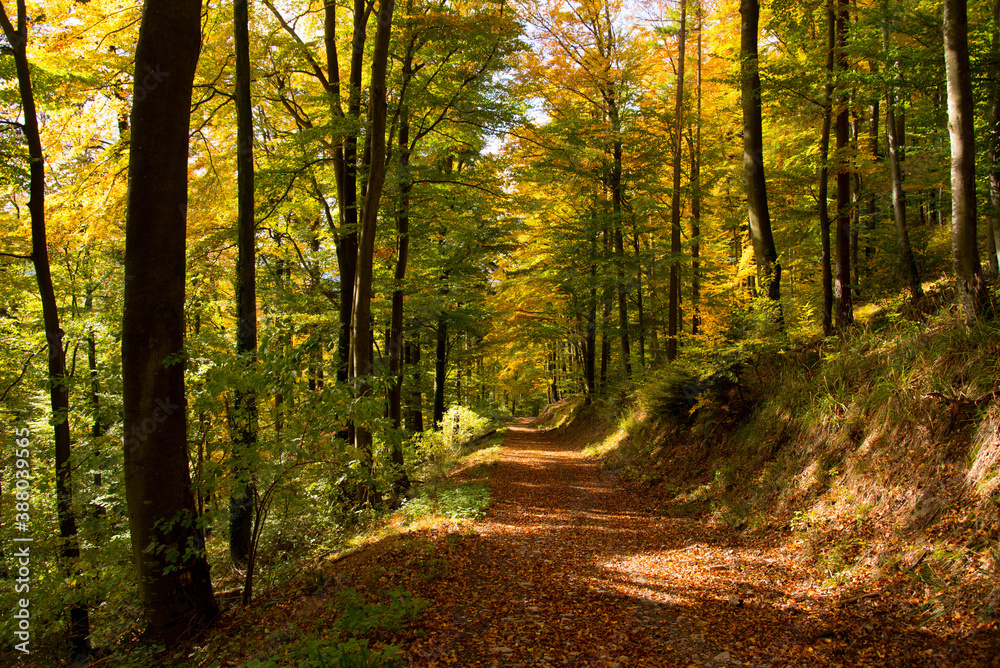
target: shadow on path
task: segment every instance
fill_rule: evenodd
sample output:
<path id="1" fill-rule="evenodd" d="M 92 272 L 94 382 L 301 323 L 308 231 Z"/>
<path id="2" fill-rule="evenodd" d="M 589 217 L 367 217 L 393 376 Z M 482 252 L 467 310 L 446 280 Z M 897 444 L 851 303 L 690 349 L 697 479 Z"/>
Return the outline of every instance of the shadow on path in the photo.
<path id="1" fill-rule="evenodd" d="M 492 475 L 493 503 L 487 516 L 446 551 L 447 565 L 422 594 L 435 600 L 421 626 L 425 635 L 406 646 L 406 657 L 413 666 L 722 666 L 989 666 L 997 648 L 995 637 L 952 639 L 915 628 L 903 602 L 886 601 L 874 596 L 843 605 L 781 547 L 766 549 L 745 546 L 725 531 L 692 520 L 660 517 L 581 452 L 582 444 L 566 431 L 542 432 L 523 421 L 510 428 L 500 462 Z"/>

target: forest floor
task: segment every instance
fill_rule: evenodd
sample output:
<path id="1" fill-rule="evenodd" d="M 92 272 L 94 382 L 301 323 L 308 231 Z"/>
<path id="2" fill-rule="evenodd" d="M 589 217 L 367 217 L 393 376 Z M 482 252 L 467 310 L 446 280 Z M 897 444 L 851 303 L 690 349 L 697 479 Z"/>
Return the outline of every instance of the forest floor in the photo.
<path id="1" fill-rule="evenodd" d="M 495 464 L 458 471 L 453 477 L 491 481 L 493 504 L 480 521 L 407 528 L 324 568 L 320 582 L 298 596 L 256 607 L 220 625 L 242 641 L 230 658 L 268 655 L 309 628 L 320 636 L 329 623 L 329 601 L 347 586 L 372 601 L 397 586 L 431 602 L 418 620 L 404 630 L 373 639 L 402 648 L 404 665 L 426 668 L 445 666 L 476 667 L 580 666 L 610 668 L 716 666 L 1000 666 L 1000 636 L 995 625 L 955 622 L 920 627 L 905 585 L 888 580 L 862 591 L 830 586 L 786 533 L 744 535 L 699 519 L 663 517 L 649 498 L 631 490 L 582 450 L 594 436 L 585 419 L 558 430 L 537 429 L 531 419 L 512 424 Z"/>
<path id="2" fill-rule="evenodd" d="M 911 605 L 891 588 L 848 593 L 822 585 L 822 577 L 797 558 L 786 540 L 755 541 L 693 519 L 663 518 L 601 467 L 599 460 L 582 455 L 586 429 L 537 430 L 525 419 L 510 428 L 498 463 L 490 475 L 494 500 L 486 518 L 464 531 L 422 536 L 433 544 L 430 575 L 398 582 L 414 593 L 434 601 L 403 646 L 407 663 L 414 666 L 595 666 L 626 668 L 636 666 L 979 666 L 1000 665 L 996 630 L 989 627 L 932 632 L 916 626 Z M 411 571 L 414 543 L 389 549 L 378 561 L 380 573 L 368 575 L 383 584 Z"/>

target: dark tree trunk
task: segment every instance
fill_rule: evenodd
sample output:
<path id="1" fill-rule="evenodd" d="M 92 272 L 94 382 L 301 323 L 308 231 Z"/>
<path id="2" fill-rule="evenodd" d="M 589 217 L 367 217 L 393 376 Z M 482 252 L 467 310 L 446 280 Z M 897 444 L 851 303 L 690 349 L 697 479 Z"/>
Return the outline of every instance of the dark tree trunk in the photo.
<path id="1" fill-rule="evenodd" d="M 678 336 L 680 325 L 680 279 L 681 239 L 680 202 L 683 116 L 683 83 L 685 67 L 686 20 L 686 1 L 680 0 L 680 26 L 678 40 L 678 55 L 676 100 L 674 122 L 673 182 L 671 204 L 671 250 L 668 319 L 667 361 L 676 360 L 678 345 Z"/>
<path id="2" fill-rule="evenodd" d="M 596 393 L 595 378 L 596 353 L 597 315 L 597 232 L 595 231 L 591 240 L 590 286 L 585 337 L 584 342 L 584 366 L 585 402 L 589 405 L 592 401 L 592 397 Z"/>
<path id="3" fill-rule="evenodd" d="M 991 207 L 987 220 L 987 230 L 988 246 L 990 250 L 989 263 L 990 271 L 993 276 L 1000 274 L 1000 0 L 995 0 L 992 9 L 993 30 L 991 43 L 990 78 L 989 109 L 987 123 L 989 179 L 989 187 Z"/>
<path id="4" fill-rule="evenodd" d="M 891 176 L 894 219 L 900 243 L 901 260 L 907 277 L 911 297 L 914 301 L 923 294 L 919 275 L 911 248 L 906 217 L 906 197 L 903 185 L 901 145 L 898 135 L 898 129 L 896 115 L 896 101 L 893 81 L 887 82 L 886 97 L 886 122 L 888 142 L 888 154 Z M 883 43 L 886 51 L 891 47 L 887 21 L 883 26 Z M 898 70 L 898 64 L 894 64 L 894 70 Z"/>
<path id="5" fill-rule="evenodd" d="M 407 364 L 413 367 L 413 376 L 412 389 L 409 396 L 408 428 L 412 431 L 419 432 L 424 430 L 422 404 L 422 376 L 420 364 L 421 360 L 421 350 L 419 337 L 415 337 L 407 346 L 411 352 Z"/>
<path id="6" fill-rule="evenodd" d="M 249 19 L 248 0 L 234 0 L 235 94 L 237 122 L 237 234 L 238 256 L 236 272 L 236 352 L 240 363 L 249 368 L 254 365 L 257 341 L 255 271 L 256 259 L 255 239 L 253 131 L 249 45 Z M 257 440 L 257 413 L 256 390 L 251 386 L 236 389 L 234 400 L 234 439 L 232 449 L 233 495 L 230 500 L 229 548 L 232 559 L 238 563 L 245 563 L 250 553 L 254 494 L 253 467 L 250 463 Z M 244 598 L 245 605 L 252 594 L 252 573 L 248 570 Z"/>
<path id="7" fill-rule="evenodd" d="M 49 264 L 45 214 L 45 167 L 27 51 L 28 19 L 24 2 L 18 2 L 16 29 L 0 4 L 0 24 L 13 53 L 24 122 L 22 129 L 27 143 L 29 160 L 29 197 L 28 206 L 31 223 L 32 249 L 31 255 L 42 308 L 43 321 L 48 349 L 47 370 L 54 436 L 57 512 L 62 557 L 71 576 L 75 570 L 75 564 L 80 555 L 72 497 L 71 441 L 69 426 L 69 389 L 67 381 L 63 337 Z M 76 654 L 85 655 L 90 652 L 88 608 L 83 603 L 73 602 L 70 606 L 69 640 Z"/>
<path id="8" fill-rule="evenodd" d="M 781 270 L 774 242 L 768 205 L 763 155 L 761 85 L 758 67 L 759 0 L 741 0 L 741 81 L 743 114 L 744 162 L 749 218 L 750 233 L 760 282 L 767 285 L 768 298 L 776 303 L 780 303 L 780 284 Z M 779 305 L 778 316 L 780 320 L 781 314 Z"/>
<path id="9" fill-rule="evenodd" d="M 627 307 L 627 287 L 625 281 L 625 273 L 626 260 L 623 237 L 623 201 L 621 128 L 616 90 L 612 90 L 608 97 L 608 106 L 614 139 L 613 146 L 613 160 L 610 178 L 611 185 L 615 251 L 616 255 L 617 291 L 619 319 L 619 330 L 623 368 L 626 379 L 631 375 L 630 343 Z"/>
<path id="10" fill-rule="evenodd" d="M 92 420 L 91 436 L 95 443 L 105 432 L 101 411 L 99 370 L 98 372 L 96 340 L 94 331 L 92 327 L 88 330 L 87 341 L 88 364 L 90 387 L 90 404 Z M 93 296 L 94 286 L 90 285 L 87 289 L 85 308 L 91 315 L 93 311 Z M 94 473 L 93 482 L 95 487 L 103 486 L 102 474 L 99 470 Z M 98 515 L 104 515 L 106 510 L 103 505 L 97 504 L 94 509 Z M 94 455 L 100 460 L 100 450 L 96 449 Z"/>
<path id="11" fill-rule="evenodd" d="M 943 24 L 947 78 L 949 126 L 951 144 L 952 226 L 953 261 L 959 297 L 966 325 L 970 326 L 976 322 L 982 309 L 989 302 L 977 244 L 976 213 L 974 102 L 972 91 L 968 41 L 968 22 L 966 0 L 945 0 Z"/>
<path id="12" fill-rule="evenodd" d="M 340 294 L 337 381 L 343 384 L 351 376 L 353 359 L 350 345 L 353 320 L 353 305 L 358 256 L 358 229 L 357 162 L 358 128 L 361 123 L 361 99 L 364 50 L 367 33 L 368 16 L 365 0 L 354 0 L 352 47 L 351 51 L 346 126 L 350 129 L 344 134 L 339 133 L 335 146 L 334 162 L 340 217 L 340 229 L 337 238 L 337 254 L 340 285 Z M 340 82 L 339 63 L 336 46 L 336 2 L 325 3 L 324 35 L 329 75 L 331 103 L 335 116 L 344 118 L 340 105 Z"/>
<path id="13" fill-rule="evenodd" d="M 639 358 L 641 367 L 645 367 L 646 363 L 646 347 L 645 330 L 646 332 L 644 305 L 643 300 L 643 264 L 640 256 L 639 235 L 637 231 L 633 235 L 633 245 L 636 261 L 636 296 L 637 318 L 639 345 Z"/>
<path id="14" fill-rule="evenodd" d="M 605 287 L 603 297 L 603 304 L 601 332 L 601 357 L 600 380 L 600 389 L 602 393 L 607 390 L 607 375 L 610 359 L 610 347 L 609 334 L 612 305 L 612 295 L 610 289 Z M 609 233 L 606 226 L 603 232 L 604 258 L 607 258 L 609 254 Z"/>
<path id="15" fill-rule="evenodd" d="M 691 229 L 692 277 L 692 304 L 691 327 L 692 335 L 698 335 L 700 324 L 701 281 L 700 270 L 700 244 L 701 198 L 700 173 L 701 143 L 702 73 L 702 62 L 703 58 L 702 47 L 702 7 L 699 1 L 696 6 L 698 38 L 697 36 L 697 60 L 695 138 L 692 154 L 690 179 L 692 191 L 691 213 L 692 217 Z"/>
<path id="16" fill-rule="evenodd" d="M 443 311 L 439 316 L 436 335 L 435 375 L 434 390 L 433 421 L 433 429 L 439 429 L 444 416 L 445 408 L 446 360 L 447 348 L 447 320 Z"/>
<path id="17" fill-rule="evenodd" d="M 389 348 L 389 369 L 391 380 L 388 395 L 388 416 L 397 430 L 402 426 L 402 394 L 405 375 L 402 362 L 403 348 L 403 307 L 404 295 L 403 288 L 409 252 L 409 201 L 412 184 L 410 169 L 410 124 L 408 103 L 404 98 L 400 103 L 398 141 L 398 179 L 399 199 L 396 214 L 397 250 L 390 321 Z M 392 460 L 398 471 L 395 486 L 397 494 L 410 488 L 410 482 L 403 468 L 405 463 L 401 444 L 398 439 L 393 439 Z M 404 92 L 413 74 L 413 50 L 407 50 L 402 64 L 403 88 Z M 404 43 L 411 43 L 408 33 L 404 37 Z"/>
<path id="18" fill-rule="evenodd" d="M 207 625 L 217 614 L 208 565 L 198 532 L 188 466 L 183 355 L 184 347 L 185 244 L 187 197 L 189 117 L 193 79 L 200 48 L 201 0 L 146 0 L 136 50 L 126 221 L 125 282 L 122 341 L 125 451 L 124 470 L 133 550 L 138 573 L 138 586 L 147 621 L 149 641 L 169 645 Z M 154 547 L 179 549 L 181 557 L 171 558 L 175 550 Z"/>
<path id="19" fill-rule="evenodd" d="M 549 356 L 549 368 L 551 380 L 550 381 L 549 392 L 552 402 L 558 402 L 560 399 L 558 384 L 558 359 L 556 349 L 553 349 Z"/>
<path id="20" fill-rule="evenodd" d="M 394 0 L 380 0 L 372 58 L 369 143 L 370 158 L 359 232 L 357 265 L 354 286 L 354 302 L 352 311 L 351 348 L 353 353 L 354 377 L 361 380 L 357 390 L 362 398 L 370 393 L 369 377 L 373 370 L 373 344 L 371 332 L 371 302 L 374 250 L 379 203 L 384 182 L 385 140 L 386 114 L 386 84 L 387 66 Z M 355 445 L 369 459 L 366 463 L 370 476 L 373 472 L 372 435 L 369 426 L 355 424 Z M 370 500 L 375 501 L 378 494 L 369 488 Z"/>
<path id="21" fill-rule="evenodd" d="M 834 294 L 834 323 L 837 330 L 845 328 L 853 324 L 853 309 L 850 254 L 851 166 L 848 156 L 849 132 L 849 120 L 848 95 L 846 89 L 840 89 L 837 104 L 838 110 L 835 127 L 838 159 L 837 172 L 837 216 L 834 236 L 835 241 Z M 845 74 L 848 66 L 846 51 L 849 11 L 848 0 L 837 0 L 836 39 L 837 46 L 836 61 L 836 70 Z"/>
<path id="22" fill-rule="evenodd" d="M 879 215 L 876 189 L 870 189 L 865 222 L 865 243 L 866 276 L 870 279 L 872 268 L 872 258 L 874 251 L 872 244 L 872 239 Z M 882 159 L 879 143 L 879 122 L 880 118 L 879 101 L 877 97 L 871 101 L 869 121 L 869 144 L 868 149 L 877 165 Z M 870 66 L 872 75 L 878 75 L 878 63 L 872 59 Z"/>
<path id="23" fill-rule="evenodd" d="M 861 170 L 855 169 L 853 173 L 853 188 L 851 196 L 850 247 L 850 261 L 853 291 L 854 297 L 860 299 L 861 291 L 858 258 L 859 231 L 860 225 L 860 195 L 862 188 Z M 850 140 L 856 151 L 859 144 L 859 117 L 852 109 L 850 127 Z M 855 96 L 852 92 L 852 103 Z"/>
<path id="24" fill-rule="evenodd" d="M 827 0 L 827 24 L 828 48 L 826 64 L 826 83 L 824 89 L 823 114 L 823 125 L 820 144 L 820 156 L 821 164 L 818 201 L 822 250 L 821 263 L 823 299 L 822 324 L 824 335 L 829 336 L 832 332 L 833 290 L 829 206 L 828 192 L 829 186 L 829 147 L 832 119 L 832 102 L 834 87 L 834 71 L 836 44 L 836 18 L 832 0 Z"/>

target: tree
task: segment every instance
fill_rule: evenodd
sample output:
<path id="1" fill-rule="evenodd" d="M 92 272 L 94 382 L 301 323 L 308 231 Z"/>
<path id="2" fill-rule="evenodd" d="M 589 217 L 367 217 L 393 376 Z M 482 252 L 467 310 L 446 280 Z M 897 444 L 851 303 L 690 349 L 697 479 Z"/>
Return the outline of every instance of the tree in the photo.
<path id="1" fill-rule="evenodd" d="M 989 173 L 989 186 L 991 209 L 987 222 L 987 230 L 988 246 L 991 250 L 989 260 L 992 275 L 1000 275 L 1000 0 L 994 0 L 992 8 L 992 27 L 990 65 L 991 69 L 991 84 L 988 102 L 989 108 L 987 122 L 987 138 Z"/>
<path id="2" fill-rule="evenodd" d="M 886 128 L 892 188 L 892 199 L 895 223 L 900 243 L 901 258 L 908 282 L 911 298 L 916 301 L 922 294 L 922 289 L 910 242 L 906 214 L 906 195 L 903 186 L 903 180 L 896 111 L 895 85 L 891 78 L 886 85 Z M 888 24 L 888 17 L 883 24 L 883 44 L 887 51 L 890 44 Z M 895 63 L 891 73 L 895 74 L 898 70 L 898 63 Z M 883 4 L 883 9 L 887 12 L 887 7 Z"/>
<path id="3" fill-rule="evenodd" d="M 10 21 L 5 7 L 0 3 L 0 25 L 14 56 L 23 116 L 23 133 L 28 145 L 29 171 L 29 195 L 28 208 L 30 213 L 32 246 L 31 256 L 43 311 L 43 320 L 48 350 L 48 383 L 54 433 L 57 506 L 60 538 L 63 542 L 62 555 L 70 572 L 80 555 L 72 499 L 71 443 L 69 421 L 69 394 L 63 336 L 49 262 L 45 214 L 45 159 L 43 154 L 30 69 L 27 55 L 28 19 L 24 0 L 17 0 L 17 28 Z M 90 649 L 88 608 L 75 601 L 70 608 L 70 640 L 77 653 L 86 654 Z"/>
<path id="4" fill-rule="evenodd" d="M 379 204 L 385 178 L 386 126 L 386 75 L 394 0 L 380 0 L 376 34 L 372 59 L 370 111 L 371 119 L 368 150 L 370 155 L 367 183 L 359 226 L 358 257 L 355 278 L 350 342 L 353 353 L 353 377 L 360 380 L 359 391 L 362 398 L 370 392 L 369 377 L 372 371 L 371 303 L 375 238 Z M 355 425 L 355 445 L 364 452 L 369 453 L 372 446 L 371 427 Z"/>
<path id="5" fill-rule="evenodd" d="M 823 108 L 823 123 L 820 142 L 820 172 L 818 194 L 818 206 L 820 222 L 821 246 L 822 250 L 821 261 L 823 304 L 821 320 L 824 335 L 828 336 L 832 333 L 833 287 L 831 252 L 829 204 L 828 190 L 829 186 L 829 147 L 832 119 L 832 101 L 834 89 L 834 73 L 836 53 L 836 17 L 832 0 L 826 0 L 827 8 L 827 35 L 826 80 L 824 87 Z"/>
<path id="6" fill-rule="evenodd" d="M 977 319 L 988 298 L 977 242 L 976 221 L 975 144 L 972 85 L 969 59 L 967 6 L 965 0 L 945 0 L 943 23 L 947 80 L 949 130 L 951 143 L 952 231 L 953 266 L 957 283 L 959 300 L 967 326 L 971 326 Z"/>
<path id="7" fill-rule="evenodd" d="M 234 0 L 234 40 L 236 71 L 237 161 L 238 182 L 237 203 L 237 238 L 238 254 L 236 274 L 236 349 L 238 364 L 252 366 L 257 346 L 256 285 L 256 253 L 255 234 L 253 125 L 250 86 L 251 81 L 249 43 L 249 0 Z M 236 389 L 234 403 L 233 476 L 236 493 L 230 499 L 230 553 L 235 562 L 246 562 L 250 549 L 254 486 L 249 459 L 257 440 L 257 409 L 255 388 L 247 386 Z M 252 578 L 252 570 L 248 570 L 248 578 Z"/>
<path id="8" fill-rule="evenodd" d="M 677 86 L 676 91 L 674 148 L 673 163 L 673 189 L 671 203 L 671 257 L 667 357 L 668 361 L 672 361 L 676 358 L 678 342 L 677 338 L 679 327 L 681 236 L 680 203 L 683 112 L 683 89 L 686 31 L 686 2 L 681 0 L 678 45 Z"/>
<path id="9" fill-rule="evenodd" d="M 749 216 L 750 235 L 756 261 L 759 280 L 767 285 L 767 295 L 775 304 L 780 302 L 780 288 L 781 268 L 773 238 L 767 195 L 767 186 L 764 169 L 761 93 L 761 83 L 758 67 L 758 52 L 759 0 L 741 0 L 741 84 L 743 119 L 744 169 Z"/>
<path id="10" fill-rule="evenodd" d="M 701 265 L 700 261 L 701 233 L 701 203 L 702 199 L 701 184 L 702 99 L 703 39 L 703 13 L 702 0 L 696 0 L 697 36 L 696 104 L 695 121 L 695 135 L 692 148 L 690 178 L 692 194 L 691 206 L 692 298 L 691 331 L 693 336 L 699 334 L 701 295 Z"/>
<path id="11" fill-rule="evenodd" d="M 851 163 L 847 152 L 849 141 L 849 90 L 842 84 L 839 89 L 835 130 L 838 156 L 837 183 L 837 213 L 835 235 L 836 258 L 834 272 L 834 322 L 837 329 L 845 328 L 853 323 L 853 312 L 851 258 L 850 214 L 851 202 Z M 846 52 L 849 16 L 848 0 L 837 0 L 836 25 L 836 69 L 843 79 L 847 73 L 848 65 Z"/>
<path id="12" fill-rule="evenodd" d="M 188 465 L 184 373 L 184 316 L 188 146 L 190 107 L 194 74 L 200 50 L 201 0 L 146 0 L 136 50 L 126 218 L 124 310 L 122 328 L 122 369 L 124 386 L 125 480 L 132 546 L 149 640 L 168 645 L 208 624 L 217 614 L 208 565 L 199 533 Z"/>

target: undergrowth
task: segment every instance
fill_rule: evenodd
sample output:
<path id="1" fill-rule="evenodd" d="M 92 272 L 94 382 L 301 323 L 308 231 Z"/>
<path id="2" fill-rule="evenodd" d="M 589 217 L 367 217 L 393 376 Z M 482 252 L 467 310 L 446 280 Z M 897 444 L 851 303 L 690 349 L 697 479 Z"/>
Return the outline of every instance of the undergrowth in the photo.
<path id="1" fill-rule="evenodd" d="M 389 603 L 367 602 L 354 588 L 344 588 L 329 604 L 335 621 L 316 634 L 297 639 L 286 646 L 277 657 L 251 660 L 245 664 L 246 668 L 276 668 L 280 666 L 294 666 L 298 668 L 402 668 L 400 648 L 392 644 L 376 645 L 369 637 L 380 633 L 397 632 L 416 619 L 429 603 L 423 599 L 412 597 L 408 592 L 397 589 L 389 592 Z"/>
<path id="2" fill-rule="evenodd" d="M 717 345 L 710 349 L 685 349 L 681 362 L 647 374 L 645 382 L 606 438 L 589 449 L 627 480 L 657 495 L 664 515 L 702 517 L 737 531 L 786 536 L 825 573 L 830 587 L 850 587 L 901 574 L 926 603 L 914 616 L 929 623 L 952 610 L 967 609 L 988 620 L 1000 612 L 1000 544 L 997 537 L 1000 458 L 1000 321 L 984 320 L 967 330 L 946 290 L 913 305 L 896 296 L 875 306 L 847 332 L 824 339 L 778 336 L 760 348 Z"/>

